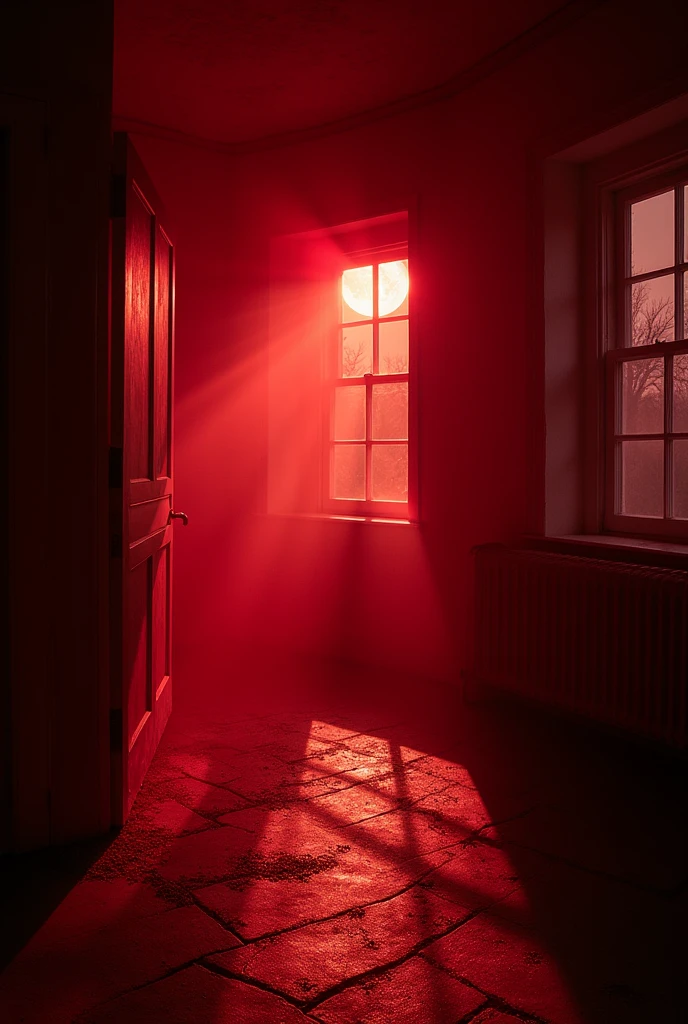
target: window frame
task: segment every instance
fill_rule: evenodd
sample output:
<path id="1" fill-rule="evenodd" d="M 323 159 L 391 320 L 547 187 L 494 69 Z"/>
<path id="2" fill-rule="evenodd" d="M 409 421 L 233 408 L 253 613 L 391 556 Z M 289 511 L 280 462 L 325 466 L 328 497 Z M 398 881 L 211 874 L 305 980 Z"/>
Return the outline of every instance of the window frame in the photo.
<path id="1" fill-rule="evenodd" d="M 688 539 L 688 519 L 676 519 L 671 516 L 672 490 L 672 446 L 675 439 L 688 439 L 688 433 L 672 430 L 672 357 L 688 353 L 688 339 L 685 335 L 684 282 L 688 283 L 688 252 L 684 251 L 685 227 L 684 186 L 688 186 L 688 165 L 684 156 L 672 157 L 660 164 L 640 166 L 604 183 L 601 194 L 597 293 L 599 309 L 598 320 L 602 335 L 601 356 L 601 392 L 603 400 L 602 438 L 603 498 L 602 521 L 605 532 L 663 539 Z M 630 272 L 631 205 L 671 189 L 675 190 L 674 261 L 670 266 L 635 275 Z M 623 440 L 657 440 L 663 443 L 663 518 L 620 513 L 622 478 L 618 449 Z M 663 431 L 651 434 L 622 432 L 622 373 L 626 363 L 649 358 L 663 358 Z M 683 334 L 673 340 L 633 346 L 630 334 L 630 310 L 628 296 L 633 283 L 669 274 L 674 276 L 674 324 Z"/>
<path id="2" fill-rule="evenodd" d="M 377 351 L 380 323 L 407 320 L 409 328 L 408 368 L 406 372 L 386 374 L 372 372 L 358 377 L 342 377 L 339 373 L 340 317 L 341 276 L 345 270 L 403 259 L 410 263 L 408 242 L 404 241 L 341 253 L 328 308 L 335 313 L 329 319 L 334 328 L 325 331 L 326 337 L 322 437 L 321 510 L 328 514 L 361 519 L 384 519 L 416 522 L 418 517 L 417 490 L 416 362 L 415 312 L 412 305 L 412 291 L 409 287 L 408 313 L 398 316 L 380 317 L 377 308 L 378 274 L 373 270 L 374 316 L 354 322 L 356 326 L 371 324 L 373 328 L 373 360 Z M 405 502 L 375 500 L 368 496 L 363 500 L 332 498 L 333 451 L 337 444 L 357 443 L 365 446 L 366 456 L 365 478 L 368 495 L 370 486 L 372 448 L 374 444 L 403 444 L 407 446 L 408 496 Z M 408 420 L 407 439 L 373 440 L 372 435 L 372 389 L 375 385 L 406 382 L 408 386 Z M 366 386 L 366 438 L 360 442 L 334 439 L 334 410 L 336 393 L 340 387 Z"/>

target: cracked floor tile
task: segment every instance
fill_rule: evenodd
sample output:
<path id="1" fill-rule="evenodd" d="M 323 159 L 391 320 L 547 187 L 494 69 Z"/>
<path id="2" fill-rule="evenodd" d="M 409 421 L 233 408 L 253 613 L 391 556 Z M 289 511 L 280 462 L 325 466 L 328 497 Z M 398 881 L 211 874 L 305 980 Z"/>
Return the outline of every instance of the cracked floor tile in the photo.
<path id="1" fill-rule="evenodd" d="M 418 957 L 414 957 L 401 965 L 332 996 L 314 1007 L 314 1015 L 325 1024 L 454 1024 L 486 1002 L 485 998 L 481 993 Z"/>
<path id="2" fill-rule="evenodd" d="M 211 961 L 231 974 L 256 980 L 305 1004 L 322 997 L 325 992 L 351 978 L 404 958 L 423 943 L 446 932 L 466 918 L 469 912 L 415 887 L 398 896 L 367 907 L 356 907 L 342 915 L 314 925 L 309 925 L 212 957 Z"/>

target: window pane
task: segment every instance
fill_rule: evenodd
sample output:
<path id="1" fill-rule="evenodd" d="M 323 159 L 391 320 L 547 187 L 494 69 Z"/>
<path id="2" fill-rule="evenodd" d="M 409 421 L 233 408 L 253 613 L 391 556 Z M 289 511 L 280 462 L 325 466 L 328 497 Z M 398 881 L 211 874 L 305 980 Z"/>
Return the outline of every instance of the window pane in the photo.
<path id="1" fill-rule="evenodd" d="M 673 340 L 674 336 L 674 274 L 648 280 L 632 285 L 631 304 L 631 341 L 634 346 L 654 344 L 660 341 Z"/>
<path id="2" fill-rule="evenodd" d="M 663 517 L 663 459 L 664 441 L 644 440 L 630 440 L 621 442 L 621 514 L 630 516 Z"/>
<path id="3" fill-rule="evenodd" d="M 631 273 L 635 275 L 665 268 L 674 265 L 674 191 L 670 190 L 631 205 Z"/>
<path id="4" fill-rule="evenodd" d="M 337 387 L 335 393 L 334 440 L 365 440 L 365 386 Z"/>
<path id="5" fill-rule="evenodd" d="M 403 382 L 389 384 L 373 385 L 372 390 L 372 438 L 376 440 L 385 440 L 408 439 L 408 382 Z"/>
<path id="6" fill-rule="evenodd" d="M 683 273 L 683 324 L 678 326 L 681 326 L 680 334 L 683 339 L 688 339 L 688 273 Z M 688 248 L 686 249 L 686 256 L 688 259 Z M 688 222 L 688 212 L 686 215 L 686 219 Z M 688 247 L 688 243 L 687 241 L 686 246 Z"/>
<path id="7" fill-rule="evenodd" d="M 652 433 L 663 432 L 664 426 L 664 360 L 660 358 L 633 360 L 625 362 L 622 369 L 622 433 Z"/>
<path id="8" fill-rule="evenodd" d="M 401 321 L 381 322 L 379 328 L 379 372 L 383 374 L 408 372 L 409 327 L 408 320 Z"/>
<path id="9" fill-rule="evenodd" d="M 379 317 L 392 315 L 399 316 L 408 314 L 408 293 L 409 287 L 408 260 L 399 260 L 379 264 L 379 293 L 378 297 L 379 305 Z"/>
<path id="10" fill-rule="evenodd" d="M 688 440 L 677 440 L 672 443 L 673 453 L 673 517 L 683 519 L 688 519 Z"/>
<path id="11" fill-rule="evenodd" d="M 342 499 L 365 500 L 365 445 L 360 445 L 337 445 L 333 447 L 333 484 L 332 497 Z"/>
<path id="12" fill-rule="evenodd" d="M 346 270 L 342 273 L 341 316 L 341 323 L 347 323 L 365 319 L 371 319 L 373 312 L 373 265 L 365 267 L 359 267 Z"/>
<path id="13" fill-rule="evenodd" d="M 352 377 L 361 376 L 365 373 L 372 372 L 373 364 L 372 356 L 373 352 L 373 329 L 371 325 L 343 328 L 341 332 L 341 350 L 340 373 L 341 377 Z"/>
<path id="14" fill-rule="evenodd" d="M 673 358 L 673 424 L 672 429 L 677 432 L 688 432 L 688 355 L 680 355 Z"/>
<path id="15" fill-rule="evenodd" d="M 373 445 L 371 456 L 371 480 L 372 496 L 373 500 L 396 501 L 408 501 L 408 445 Z"/>
<path id="16" fill-rule="evenodd" d="M 688 185 L 684 186 L 683 205 L 683 260 L 688 261 Z"/>

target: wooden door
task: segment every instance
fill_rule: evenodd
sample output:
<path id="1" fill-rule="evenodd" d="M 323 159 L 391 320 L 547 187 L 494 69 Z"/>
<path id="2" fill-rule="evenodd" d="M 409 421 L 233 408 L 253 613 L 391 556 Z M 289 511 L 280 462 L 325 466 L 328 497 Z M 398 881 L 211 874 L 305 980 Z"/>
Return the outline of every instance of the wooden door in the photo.
<path id="1" fill-rule="evenodd" d="M 112 823 L 124 823 L 163 733 L 172 707 L 171 652 L 171 623 L 173 451 L 172 414 L 174 314 L 174 252 L 165 212 L 130 141 L 125 134 L 116 134 L 114 152 L 112 238 L 110 508 L 111 537 L 111 675 Z"/>

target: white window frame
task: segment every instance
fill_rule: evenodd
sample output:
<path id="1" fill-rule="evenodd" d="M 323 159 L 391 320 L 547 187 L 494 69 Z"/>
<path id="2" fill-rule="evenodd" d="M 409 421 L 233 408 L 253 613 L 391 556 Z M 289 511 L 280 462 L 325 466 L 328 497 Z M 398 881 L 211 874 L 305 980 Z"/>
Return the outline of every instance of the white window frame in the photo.
<path id="1" fill-rule="evenodd" d="M 627 172 L 614 181 L 606 183 L 600 194 L 599 250 L 597 295 L 599 302 L 598 314 L 602 337 L 603 453 L 604 478 L 603 495 L 603 524 L 606 532 L 659 539 L 688 539 L 688 520 L 674 518 L 672 514 L 672 444 L 675 439 L 688 439 L 688 434 L 672 430 L 672 361 L 674 356 L 688 353 L 688 339 L 684 335 L 684 274 L 688 273 L 688 253 L 684 251 L 684 185 L 688 185 L 688 163 L 680 163 L 675 159 L 666 162 L 675 166 L 645 166 Z M 675 218 L 675 245 L 674 262 L 671 266 L 647 273 L 632 275 L 630 262 L 631 204 L 653 196 L 674 188 Z M 621 513 L 621 487 L 620 446 L 623 440 L 661 440 L 664 447 L 664 493 L 662 517 L 634 516 Z M 661 357 L 664 361 L 664 430 L 651 434 L 621 433 L 621 382 L 624 365 L 630 361 Z M 631 312 L 630 299 L 632 284 L 668 274 L 674 275 L 674 340 L 641 346 L 632 346 L 630 323 Z"/>
<path id="2" fill-rule="evenodd" d="M 334 302 L 328 307 L 335 310 L 333 330 L 327 332 L 327 348 L 325 356 L 325 393 L 323 407 L 322 509 L 325 513 L 352 517 L 417 521 L 417 507 L 416 351 L 414 316 L 410 289 L 408 300 L 408 313 L 400 316 L 379 317 L 377 305 L 378 277 L 376 269 L 379 264 L 395 260 L 409 260 L 408 243 L 395 244 L 343 254 L 335 283 Z M 373 316 L 369 319 L 357 320 L 353 326 L 373 325 L 373 371 L 358 377 L 342 377 L 339 372 L 340 331 L 344 325 L 340 320 L 341 275 L 348 268 L 373 265 Z M 373 445 L 406 444 L 408 451 L 408 498 L 406 502 L 374 500 L 371 495 L 371 461 Z M 408 383 L 408 438 L 385 441 L 372 439 L 372 388 L 377 384 Z M 355 443 L 366 447 L 365 467 L 366 499 L 356 500 L 332 497 L 333 451 L 337 445 Z M 334 437 L 334 404 L 338 388 L 363 385 L 366 389 L 366 435 L 363 441 L 337 441 Z M 379 323 L 409 320 L 409 345 L 408 368 L 406 372 L 387 374 L 379 373 Z"/>

